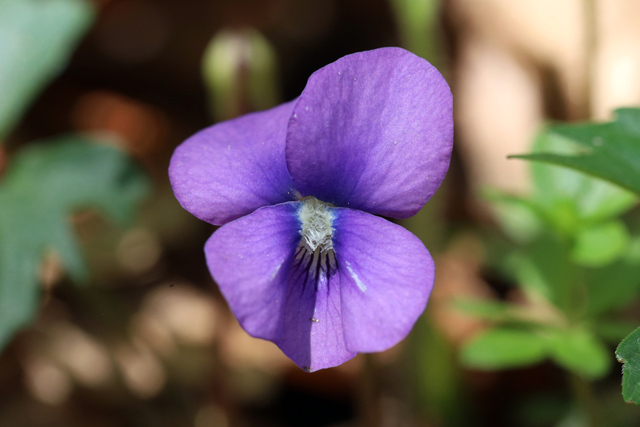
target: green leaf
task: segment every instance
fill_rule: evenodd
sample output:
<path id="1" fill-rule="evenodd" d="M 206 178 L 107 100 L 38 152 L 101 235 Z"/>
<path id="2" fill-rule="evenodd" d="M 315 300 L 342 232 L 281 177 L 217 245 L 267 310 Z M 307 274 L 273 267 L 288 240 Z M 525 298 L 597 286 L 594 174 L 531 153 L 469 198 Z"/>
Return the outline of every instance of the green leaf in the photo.
<path id="1" fill-rule="evenodd" d="M 588 270 L 585 276 L 589 299 L 587 307 L 588 314 L 592 316 L 612 310 L 624 307 L 634 302 L 640 293 L 640 260 L 637 259 L 634 251 L 634 247 L 638 239 L 636 237 L 627 248 L 626 252 L 623 257 L 613 263 L 601 268 Z"/>
<path id="2" fill-rule="evenodd" d="M 464 299 L 457 299 L 453 301 L 454 308 L 468 315 L 483 319 L 497 321 L 503 321 L 511 318 L 512 311 L 517 307 L 513 307 L 509 304 L 499 301 L 495 301 L 475 299 L 466 298 Z"/>
<path id="3" fill-rule="evenodd" d="M 573 288 L 578 272 L 575 265 L 570 261 L 570 247 L 568 243 L 551 234 L 543 234 L 535 241 L 522 250 L 511 254 L 508 261 L 508 265 L 517 281 L 529 294 L 536 294 L 543 297 L 565 312 L 572 306 Z"/>
<path id="4" fill-rule="evenodd" d="M 577 170 L 606 180 L 635 193 L 640 195 L 640 109 L 618 109 L 616 113 L 616 121 L 608 123 L 586 123 L 574 125 L 558 125 L 551 128 L 551 132 L 573 142 L 573 150 L 570 152 L 550 146 L 546 149 L 532 154 L 515 156 L 511 157 L 553 164 Z"/>
<path id="5" fill-rule="evenodd" d="M 621 342 L 616 350 L 616 356 L 619 362 L 623 363 L 623 370 L 622 393 L 624 400 L 630 403 L 640 404 L 640 327 L 628 336 Z"/>
<path id="6" fill-rule="evenodd" d="M 626 226 L 620 221 L 611 221 L 604 223 L 596 223 L 580 230 L 576 235 L 576 240 L 571 253 L 572 260 L 580 265 L 594 267 L 603 266 L 611 263 L 623 253 L 629 242 L 629 237 Z"/>
<path id="7" fill-rule="evenodd" d="M 549 222 L 553 225 L 556 230 L 568 235 L 573 235 L 584 223 L 596 222 L 616 217 L 630 208 L 637 202 L 637 197 L 632 193 L 604 181 L 567 168 L 534 162 L 531 166 L 535 188 L 532 203 L 543 209 Z M 534 153 L 543 152 L 552 152 L 568 156 L 577 154 L 581 152 L 581 146 L 573 141 L 554 133 L 556 127 L 552 127 L 549 132 L 545 132 L 539 135 L 534 144 L 533 149 Z"/>
<path id="8" fill-rule="evenodd" d="M 48 250 L 56 251 L 72 277 L 77 280 L 85 280 L 87 273 L 69 222 L 69 214 L 78 208 L 95 207 L 121 223 L 131 218 L 141 199 L 148 191 L 148 181 L 124 154 L 115 148 L 102 144 L 96 144 L 77 136 L 66 136 L 44 143 L 33 145 L 16 155 L 0 184 L 0 348 L 9 340 L 15 330 L 27 324 L 33 316 L 38 304 L 39 295 L 38 282 L 38 267 L 44 252 Z"/>
<path id="9" fill-rule="evenodd" d="M 461 298 L 453 300 L 453 307 L 463 313 L 477 318 L 495 322 L 514 324 L 527 324 L 538 323 L 538 319 L 534 318 L 532 313 L 521 306 L 500 301 L 485 300 L 466 298 Z"/>
<path id="10" fill-rule="evenodd" d="M 515 196 L 508 195 L 492 190 L 484 191 L 484 197 L 490 202 L 498 220 L 499 224 L 506 235 L 516 242 L 522 243 L 526 243 L 530 241 L 539 234 L 543 226 L 540 214 L 534 205 L 528 200 Z"/>
<path id="11" fill-rule="evenodd" d="M 469 367 L 488 370 L 522 367 L 538 363 L 546 358 L 550 357 L 561 366 L 579 375 L 592 379 L 600 378 L 607 374 L 611 366 L 611 357 L 604 343 L 584 328 L 564 329 L 549 328 L 539 329 L 522 329 L 499 327 L 480 334 L 462 347 L 462 362 Z"/>
<path id="12" fill-rule="evenodd" d="M 0 91 L 2 98 L 0 105 L 0 139 L 4 139 L 17 123 L 32 100 L 63 68 L 80 38 L 86 31 L 93 19 L 94 11 L 88 2 L 81 0 L 1 0 L 0 5 Z"/>
<path id="13" fill-rule="evenodd" d="M 592 332 L 610 344 L 617 344 L 634 330 L 636 326 L 632 323 L 627 321 L 623 321 L 603 319 L 596 319 L 587 325 Z"/>
<path id="14" fill-rule="evenodd" d="M 611 365 L 611 356 L 607 348 L 604 343 L 587 330 L 580 328 L 566 330 L 562 329 L 552 330 L 549 337 L 550 349 L 550 356 L 561 366 L 579 375 L 592 379 L 597 379 L 602 377 L 609 372 Z"/>
<path id="15" fill-rule="evenodd" d="M 545 338 L 529 330 L 519 329 L 496 328 L 487 331 L 479 335 L 465 345 L 462 350 L 462 362 L 469 367 L 487 370 L 492 370 L 522 367 L 537 363 L 543 360 L 547 354 L 547 342 Z"/>

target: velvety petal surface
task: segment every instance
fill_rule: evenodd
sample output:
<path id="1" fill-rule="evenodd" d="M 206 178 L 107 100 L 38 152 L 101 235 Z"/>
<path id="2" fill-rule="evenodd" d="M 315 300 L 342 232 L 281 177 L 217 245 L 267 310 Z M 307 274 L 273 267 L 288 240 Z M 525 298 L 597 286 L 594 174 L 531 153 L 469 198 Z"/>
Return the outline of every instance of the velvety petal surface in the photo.
<path id="1" fill-rule="evenodd" d="M 274 341 L 281 348 L 285 354 L 306 371 L 310 372 L 339 365 L 352 358 L 358 353 L 346 348 L 343 328 L 340 275 L 335 271 L 320 271 L 315 275 L 310 261 L 297 264 L 295 258 L 291 267 L 287 289 L 287 301 L 284 312 L 282 336 Z"/>
<path id="2" fill-rule="evenodd" d="M 363 210 L 371 213 L 398 218 L 408 217 L 416 213 L 437 190 L 448 169 L 453 140 L 452 96 L 448 85 L 438 71 L 426 61 L 405 50 L 398 48 L 384 48 L 346 56 L 314 73 L 296 104 L 288 127 L 286 151 L 287 164 L 295 186 L 304 196 L 309 195 L 338 206 Z"/>
<path id="3" fill-rule="evenodd" d="M 211 126 L 189 138 L 176 149 L 171 159 L 169 170 L 170 181 L 176 197 L 183 207 L 197 217 L 213 224 L 220 225 L 250 213 L 260 207 L 293 200 L 293 185 L 285 162 L 285 144 L 287 124 L 294 105 L 293 101 L 268 110 L 250 114 Z"/>
<path id="4" fill-rule="evenodd" d="M 374 352 L 386 350 L 405 338 L 425 308 L 433 285 L 435 270 L 433 261 L 428 251 L 420 240 L 407 230 L 384 219 L 359 211 L 348 209 L 336 209 L 335 232 L 333 240 L 339 267 L 341 298 L 341 311 L 346 347 L 353 352 Z"/>
<path id="5" fill-rule="evenodd" d="M 289 267 L 300 238 L 299 231 L 300 226 L 296 214 L 299 202 L 290 202 L 278 205 L 261 208 L 248 215 L 224 225 L 215 232 L 205 244 L 205 254 L 209 269 L 234 314 L 243 328 L 252 336 L 273 341 L 281 336 L 282 317 L 287 297 L 287 284 L 289 273 Z"/>
<path id="6" fill-rule="evenodd" d="M 290 202 L 274 206 L 263 207 L 248 215 L 228 223 L 217 230 L 207 242 L 205 248 L 208 267 L 230 307 L 244 329 L 252 336 L 273 341 L 297 364 L 305 370 L 310 371 L 338 365 L 356 355 L 345 348 L 342 328 L 341 299 L 338 274 L 312 267 L 309 257 L 300 257 L 297 251 L 301 237 L 298 213 L 301 202 Z"/>

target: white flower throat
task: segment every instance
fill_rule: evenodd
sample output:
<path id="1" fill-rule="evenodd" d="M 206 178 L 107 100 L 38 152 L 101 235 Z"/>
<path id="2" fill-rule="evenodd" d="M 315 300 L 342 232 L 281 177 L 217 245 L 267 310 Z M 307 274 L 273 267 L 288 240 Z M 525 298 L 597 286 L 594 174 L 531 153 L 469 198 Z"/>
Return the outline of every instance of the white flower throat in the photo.
<path id="1" fill-rule="evenodd" d="M 334 232 L 333 226 L 333 213 L 330 208 L 329 205 L 313 197 L 308 197 L 302 200 L 302 204 L 298 212 L 298 217 L 301 223 L 301 230 L 300 228 L 301 239 L 294 258 L 298 266 L 308 271 L 312 278 L 318 278 L 321 273 L 330 273 L 336 269 L 337 265 L 332 240 Z"/>
<path id="2" fill-rule="evenodd" d="M 322 252 L 326 252 L 333 249 L 332 237 L 333 235 L 332 220 L 333 222 L 332 213 L 327 204 L 313 197 L 307 197 L 302 202 L 303 204 L 298 213 L 302 225 L 301 234 L 305 245 L 309 252 L 314 252 L 318 249 Z"/>

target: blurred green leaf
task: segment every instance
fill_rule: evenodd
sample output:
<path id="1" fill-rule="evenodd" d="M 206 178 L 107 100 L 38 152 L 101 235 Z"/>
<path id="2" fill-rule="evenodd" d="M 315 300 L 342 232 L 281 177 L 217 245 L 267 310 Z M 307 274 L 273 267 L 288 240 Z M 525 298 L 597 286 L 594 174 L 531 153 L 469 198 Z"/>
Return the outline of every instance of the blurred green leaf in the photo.
<path id="1" fill-rule="evenodd" d="M 635 193 L 640 195 L 640 109 L 625 108 L 616 110 L 616 121 L 607 123 L 586 123 L 574 125 L 558 125 L 551 127 L 550 131 L 559 137 L 564 137 L 569 145 L 561 146 L 556 143 L 548 145 L 537 150 L 532 154 L 512 156 L 511 157 L 553 164 L 573 169 L 604 179 Z M 566 149 L 573 144 L 571 151 Z"/>
<path id="2" fill-rule="evenodd" d="M 549 357 L 564 368 L 584 377 L 595 379 L 604 376 L 609 370 L 611 366 L 611 358 L 604 343 L 583 328 L 567 329 L 544 328 L 539 330 L 498 327 L 485 332 L 481 334 L 466 344 L 462 350 L 462 362 L 469 367 L 490 370 L 522 367 L 538 363 Z"/>
<path id="3" fill-rule="evenodd" d="M 28 106 L 39 91 L 62 70 L 81 36 L 85 33 L 93 19 L 94 11 L 90 4 L 82 0 L 0 0 L 0 91 L 2 98 L 0 105 L 0 140 L 5 138 L 17 123 Z"/>
<path id="4" fill-rule="evenodd" d="M 611 366 L 611 355 L 603 342 L 596 337 L 590 332 L 581 328 L 573 329 L 559 329 L 550 331 L 549 341 L 550 345 L 550 355 L 559 365 L 579 375 L 592 379 L 600 378 L 607 374 Z"/>
<path id="5" fill-rule="evenodd" d="M 508 195 L 492 190 L 484 191 L 484 196 L 491 204 L 498 219 L 499 224 L 506 235 L 518 243 L 526 243 L 530 241 L 539 234 L 543 226 L 540 215 L 535 206 L 528 200 L 515 196 Z"/>
<path id="6" fill-rule="evenodd" d="M 500 301 L 496 301 L 473 299 L 468 298 L 464 299 L 460 298 L 453 301 L 454 308 L 466 314 L 476 317 L 488 320 L 500 321 L 506 319 L 513 308 L 508 304 Z"/>
<path id="7" fill-rule="evenodd" d="M 584 228 L 578 231 L 576 235 L 576 239 L 571 254 L 572 260 L 578 264 L 585 266 L 597 267 L 606 265 L 612 262 L 621 255 L 627 246 L 629 241 L 629 236 L 626 226 L 620 221 L 610 221 L 603 223 L 597 223 Z"/>
<path id="8" fill-rule="evenodd" d="M 77 280 L 86 279 L 87 273 L 69 222 L 69 214 L 78 208 L 95 207 L 121 223 L 131 219 L 139 202 L 148 190 L 148 183 L 145 177 L 132 163 L 125 154 L 110 146 L 93 143 L 79 136 L 67 136 L 28 147 L 16 155 L 0 184 L 0 348 L 6 344 L 15 330 L 27 324 L 35 313 L 39 298 L 38 279 L 38 268 L 44 252 L 53 249 L 59 256 L 72 277 Z"/>
<path id="9" fill-rule="evenodd" d="M 534 162 L 531 166 L 535 188 L 532 202 L 542 208 L 547 214 L 547 218 L 554 227 L 559 231 L 572 236 L 584 223 L 595 222 L 613 218 L 626 211 L 637 202 L 637 197 L 632 193 L 604 181 L 567 168 L 542 163 Z M 534 144 L 533 149 L 534 153 L 551 151 L 565 155 L 574 155 L 580 152 L 580 146 L 571 140 L 554 133 L 555 126 L 548 131 L 539 135 Z"/>
<path id="10" fill-rule="evenodd" d="M 640 261 L 635 258 L 631 249 L 635 244 L 630 244 L 624 257 L 611 264 L 601 268 L 588 270 L 585 276 L 589 299 L 587 309 L 589 315 L 594 315 L 616 309 L 621 308 L 634 302 L 640 293 Z"/>
<path id="11" fill-rule="evenodd" d="M 453 301 L 454 308 L 465 314 L 478 318 L 495 322 L 530 323 L 535 322 L 529 313 L 524 310 L 523 307 L 499 301 L 484 300 L 467 298 L 465 299 L 460 298 Z"/>
<path id="12" fill-rule="evenodd" d="M 545 338 L 529 330 L 521 329 L 494 328 L 479 335 L 465 345 L 462 350 L 462 362 L 469 367 L 490 370 L 521 367 L 537 363 L 543 360 L 547 353 L 547 343 Z"/>
<path id="13" fill-rule="evenodd" d="M 519 284 L 530 294 L 540 295 L 564 311 L 568 311 L 574 302 L 573 297 L 574 287 L 578 272 L 576 266 L 570 260 L 570 246 L 568 242 L 564 241 L 557 236 L 548 233 L 542 235 L 535 241 L 522 250 L 512 253 L 509 258 L 508 264 Z"/>
<path id="14" fill-rule="evenodd" d="M 640 404 L 640 327 L 634 331 L 622 341 L 616 350 L 616 356 L 619 362 L 623 363 L 623 370 L 622 393 L 624 400 L 630 403 Z"/>
<path id="15" fill-rule="evenodd" d="M 636 326 L 632 323 L 627 321 L 623 321 L 603 319 L 595 319 L 587 325 L 591 331 L 592 331 L 606 342 L 612 344 L 617 344 L 634 330 Z"/>

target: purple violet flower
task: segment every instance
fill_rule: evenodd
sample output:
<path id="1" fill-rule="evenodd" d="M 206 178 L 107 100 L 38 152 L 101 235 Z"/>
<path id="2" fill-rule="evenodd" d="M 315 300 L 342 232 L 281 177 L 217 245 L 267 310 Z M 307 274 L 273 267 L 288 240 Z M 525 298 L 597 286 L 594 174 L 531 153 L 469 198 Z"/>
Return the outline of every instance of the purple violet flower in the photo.
<path id="1" fill-rule="evenodd" d="M 449 166 L 453 137 L 452 96 L 448 85 L 438 71 L 426 61 L 400 48 L 385 48 L 349 55 L 313 73 L 299 98 L 269 110 L 250 114 L 214 125 L 194 135 L 176 148 L 168 171 L 174 192 L 182 206 L 198 218 L 220 227 L 204 245 L 209 270 L 239 322 L 250 335 L 274 342 L 284 353 L 307 372 L 339 365 L 361 352 L 380 352 L 403 340 L 425 308 L 434 280 L 434 262 L 422 242 L 409 231 L 380 217 L 406 218 L 416 214 L 440 186 Z"/>

